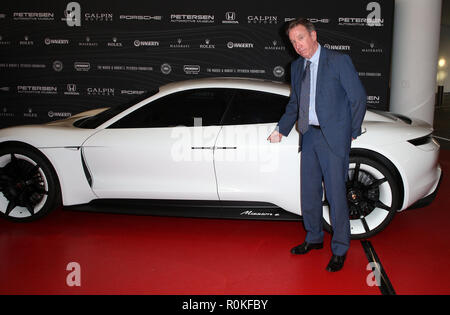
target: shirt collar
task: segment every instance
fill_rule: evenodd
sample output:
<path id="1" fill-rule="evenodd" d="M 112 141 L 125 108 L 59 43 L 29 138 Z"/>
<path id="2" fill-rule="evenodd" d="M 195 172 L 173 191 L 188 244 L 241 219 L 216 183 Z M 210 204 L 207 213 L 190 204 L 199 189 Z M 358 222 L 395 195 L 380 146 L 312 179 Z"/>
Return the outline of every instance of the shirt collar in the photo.
<path id="1" fill-rule="evenodd" d="M 309 59 L 306 60 L 308 60 L 312 63 L 318 65 L 319 61 L 320 53 L 321 49 L 321 45 L 319 44 L 318 43 L 318 48 L 313 56 Z"/>

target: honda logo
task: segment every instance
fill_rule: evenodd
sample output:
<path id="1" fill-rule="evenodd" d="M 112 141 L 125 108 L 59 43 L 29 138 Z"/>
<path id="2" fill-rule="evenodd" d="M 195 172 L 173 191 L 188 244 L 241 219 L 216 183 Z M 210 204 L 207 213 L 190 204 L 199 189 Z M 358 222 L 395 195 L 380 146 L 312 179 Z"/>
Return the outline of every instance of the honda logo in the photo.
<path id="1" fill-rule="evenodd" d="M 227 21 L 234 21 L 236 18 L 236 13 L 234 12 L 226 12 L 225 16 Z"/>
<path id="2" fill-rule="evenodd" d="M 76 85 L 74 84 L 67 84 L 67 91 L 70 92 L 76 92 Z"/>

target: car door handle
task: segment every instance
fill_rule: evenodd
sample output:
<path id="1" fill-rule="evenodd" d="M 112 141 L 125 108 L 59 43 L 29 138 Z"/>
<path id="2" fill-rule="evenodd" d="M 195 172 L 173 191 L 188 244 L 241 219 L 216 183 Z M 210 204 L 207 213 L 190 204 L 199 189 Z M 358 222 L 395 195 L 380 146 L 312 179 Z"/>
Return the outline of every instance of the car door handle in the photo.
<path id="1" fill-rule="evenodd" d="M 223 150 L 230 149 L 237 149 L 237 147 L 191 147 L 191 149 L 196 150 L 202 150 L 219 149 L 225 149 Z"/>
<path id="2" fill-rule="evenodd" d="M 213 147 L 191 147 L 191 149 L 195 150 L 199 149 L 200 150 L 209 150 L 207 149 L 211 150 L 215 148 Z"/>

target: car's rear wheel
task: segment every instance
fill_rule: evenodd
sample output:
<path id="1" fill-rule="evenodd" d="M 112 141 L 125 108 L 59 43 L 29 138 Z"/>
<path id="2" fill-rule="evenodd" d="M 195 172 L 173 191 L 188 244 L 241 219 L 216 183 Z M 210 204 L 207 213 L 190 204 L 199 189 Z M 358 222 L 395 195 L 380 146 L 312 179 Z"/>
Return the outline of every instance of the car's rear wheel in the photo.
<path id="1" fill-rule="evenodd" d="M 378 161 L 367 157 L 355 156 L 351 156 L 348 175 L 347 188 L 347 198 L 349 209 L 349 214 L 351 233 L 351 239 L 362 239 L 371 237 L 383 230 L 391 221 L 400 205 L 400 193 L 397 181 L 392 171 L 387 167 Z M 325 229 L 332 233 L 332 225 L 330 221 L 329 206 L 325 198 L 323 207 L 324 225 Z"/>
<path id="2" fill-rule="evenodd" d="M 0 148 L 0 215 L 12 221 L 33 221 L 47 214 L 52 210 L 57 207 L 60 201 L 60 191 L 57 178 L 53 169 L 47 160 L 41 154 L 30 148 L 19 146 L 5 147 Z"/>

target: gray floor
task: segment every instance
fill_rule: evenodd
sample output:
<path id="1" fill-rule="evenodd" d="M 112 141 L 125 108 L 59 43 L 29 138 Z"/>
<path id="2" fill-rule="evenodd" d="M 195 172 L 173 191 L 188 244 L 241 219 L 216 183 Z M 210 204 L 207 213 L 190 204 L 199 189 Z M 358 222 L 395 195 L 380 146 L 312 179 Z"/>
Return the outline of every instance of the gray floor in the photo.
<path id="1" fill-rule="evenodd" d="M 443 100 L 443 104 L 435 107 L 434 122 L 434 128 L 435 130 L 433 134 L 437 139 L 440 144 L 442 149 L 450 149 L 450 93 L 445 93 Z"/>

